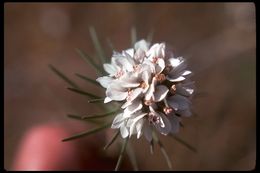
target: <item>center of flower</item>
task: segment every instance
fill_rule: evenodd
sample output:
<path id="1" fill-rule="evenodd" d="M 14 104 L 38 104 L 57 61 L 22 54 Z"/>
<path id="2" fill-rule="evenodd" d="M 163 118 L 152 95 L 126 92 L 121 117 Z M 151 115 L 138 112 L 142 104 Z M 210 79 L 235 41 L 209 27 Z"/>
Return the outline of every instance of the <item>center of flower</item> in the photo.
<path id="1" fill-rule="evenodd" d="M 116 79 L 117 78 L 121 77 L 124 73 L 123 70 L 119 70 L 115 75 Z"/>
<path id="2" fill-rule="evenodd" d="M 148 85 L 143 81 L 140 83 L 140 88 L 145 89 Z"/>
<path id="3" fill-rule="evenodd" d="M 156 74 L 155 77 L 156 80 L 161 83 L 162 82 L 163 82 L 166 78 L 164 74 L 160 73 L 161 74 Z"/>
<path id="4" fill-rule="evenodd" d="M 149 123 L 154 123 L 152 124 L 156 123 L 156 124 L 160 122 L 160 118 L 153 113 L 149 113 L 148 115 L 148 119 Z"/>

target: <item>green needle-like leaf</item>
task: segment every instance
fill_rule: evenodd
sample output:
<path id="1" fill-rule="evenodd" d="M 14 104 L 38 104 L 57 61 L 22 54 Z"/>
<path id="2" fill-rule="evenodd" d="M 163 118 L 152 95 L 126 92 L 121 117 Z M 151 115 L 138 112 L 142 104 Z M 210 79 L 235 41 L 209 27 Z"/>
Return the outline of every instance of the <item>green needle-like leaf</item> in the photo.
<path id="1" fill-rule="evenodd" d="M 116 163 L 115 171 L 118 171 L 121 165 L 124 153 L 127 145 L 128 141 L 129 138 L 127 137 L 124 141 L 121 148 L 120 154 L 118 158 L 117 165 Z"/>
<path id="2" fill-rule="evenodd" d="M 153 38 L 154 34 L 154 30 L 152 29 L 149 33 L 147 37 L 147 42 L 152 43 Z"/>
<path id="3" fill-rule="evenodd" d="M 153 154 L 154 152 L 154 144 L 153 139 L 150 143 L 150 153 Z"/>
<path id="4" fill-rule="evenodd" d="M 82 116 L 74 115 L 70 114 L 66 115 L 70 118 L 82 121 L 87 121 L 91 123 L 97 124 L 104 123 L 99 121 L 93 119 L 89 119 L 85 120 L 87 119 L 82 119 Z"/>
<path id="5" fill-rule="evenodd" d="M 156 135 L 157 134 L 153 133 L 153 139 L 157 142 L 164 157 L 166 161 L 170 171 L 171 169 L 172 171 L 172 164 L 168 155 L 166 151 L 164 146 Z"/>
<path id="6" fill-rule="evenodd" d="M 112 52 L 115 51 L 115 48 L 113 44 L 109 38 L 107 38 L 107 43 L 110 48 Z"/>
<path id="7" fill-rule="evenodd" d="M 98 102 L 103 103 L 104 102 L 104 98 L 99 98 L 101 99 L 93 99 L 88 101 L 88 103 L 97 103 Z"/>
<path id="8" fill-rule="evenodd" d="M 196 147 L 195 149 L 192 145 L 191 145 L 179 137 L 178 137 L 174 135 L 170 134 L 171 137 L 177 141 L 182 144 L 190 150 L 196 153 L 197 153 Z"/>
<path id="9" fill-rule="evenodd" d="M 72 91 L 79 94 L 85 95 L 91 98 L 97 99 L 101 98 L 100 97 L 90 93 L 83 91 L 79 89 L 73 88 L 66 88 L 69 89 L 71 91 Z"/>
<path id="10" fill-rule="evenodd" d="M 111 139 L 105 146 L 103 149 L 105 150 L 109 148 L 114 142 L 117 138 L 120 132 L 119 130 L 118 130 Z"/>
<path id="11" fill-rule="evenodd" d="M 139 170 L 138 167 L 137 161 L 134 150 L 133 149 L 130 141 L 129 140 L 127 147 L 126 146 L 126 151 L 130 160 L 131 163 L 134 170 L 134 171 L 138 171 Z"/>
<path id="12" fill-rule="evenodd" d="M 80 78 L 87 81 L 88 82 L 92 83 L 93 84 L 101 87 L 101 86 L 97 81 L 90 78 L 86 76 L 84 76 L 80 74 L 76 73 L 75 75 Z"/>
<path id="13" fill-rule="evenodd" d="M 104 125 L 97 128 L 95 128 L 91 130 L 89 130 L 85 132 L 80 133 L 64 139 L 62 140 L 63 142 L 68 141 L 75 139 L 81 138 L 82 137 L 87 136 L 91 134 L 93 134 L 107 128 L 111 125 L 111 121 L 110 123 L 104 124 Z"/>
<path id="14" fill-rule="evenodd" d="M 93 119 L 101 118 L 115 114 L 118 110 L 114 111 L 112 111 L 107 113 L 95 115 L 85 116 L 81 116 L 69 114 L 69 116 L 75 116 L 82 117 L 80 118 L 84 120 Z"/>
<path id="15" fill-rule="evenodd" d="M 100 58 L 101 63 L 104 64 L 106 62 L 105 55 L 102 48 L 97 36 L 95 29 L 92 25 L 89 29 L 90 35 L 94 45 L 99 58 Z"/>
<path id="16" fill-rule="evenodd" d="M 75 88 L 79 88 L 77 84 L 64 75 L 63 73 L 53 66 L 54 65 L 49 64 L 49 68 L 57 75 L 70 85 Z"/>
<path id="17" fill-rule="evenodd" d="M 101 69 L 101 67 L 96 64 L 90 56 L 89 56 L 81 50 L 77 48 L 76 49 L 77 52 L 83 60 L 89 64 L 100 74 L 104 73 L 103 72 Z"/>
<path id="18" fill-rule="evenodd" d="M 134 46 L 135 42 L 136 44 L 137 38 L 137 34 L 136 29 L 137 28 L 133 27 L 131 29 L 131 43 L 133 48 Z"/>

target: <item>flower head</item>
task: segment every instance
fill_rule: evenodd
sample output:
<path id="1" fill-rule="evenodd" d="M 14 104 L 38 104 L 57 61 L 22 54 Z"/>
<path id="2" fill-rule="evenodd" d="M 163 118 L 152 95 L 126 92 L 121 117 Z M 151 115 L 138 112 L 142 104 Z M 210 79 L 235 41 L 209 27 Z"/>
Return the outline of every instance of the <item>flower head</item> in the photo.
<path id="1" fill-rule="evenodd" d="M 106 76 L 100 77 L 96 80 L 106 89 L 106 97 L 104 101 L 106 103 L 113 101 L 122 102 L 122 110 L 114 119 L 111 128 L 120 129 L 121 135 L 124 138 L 136 134 L 138 139 L 143 134 L 149 142 L 152 140 L 152 130 L 153 128 L 157 129 L 159 133 L 166 135 L 170 133 L 178 133 L 180 124 L 181 117 L 191 115 L 190 108 L 191 105 L 190 98 L 194 90 L 194 83 L 189 79 L 192 73 L 192 72 L 186 69 L 187 66 L 184 59 L 181 57 L 174 58 L 172 54 L 166 54 L 166 47 L 165 43 L 157 43 L 151 46 L 144 39 L 135 43 L 134 48 L 128 49 L 121 52 L 114 52 L 110 64 L 104 64 L 104 70 L 109 74 Z"/>

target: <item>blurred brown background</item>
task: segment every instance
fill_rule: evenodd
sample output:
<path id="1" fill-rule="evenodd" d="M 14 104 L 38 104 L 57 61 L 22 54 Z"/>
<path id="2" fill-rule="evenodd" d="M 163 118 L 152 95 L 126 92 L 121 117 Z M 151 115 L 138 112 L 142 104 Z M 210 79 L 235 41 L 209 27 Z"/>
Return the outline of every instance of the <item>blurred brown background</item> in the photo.
<path id="1" fill-rule="evenodd" d="M 256 54 L 255 7 L 253 3 L 111 3 L 71 3 L 67 4 L 29 3 L 6 3 L 4 7 L 4 49 L 5 53 L 4 60 L 4 104 L 4 164 L 6 169 L 10 169 L 19 142 L 25 131 L 37 124 L 48 122 L 58 122 L 71 121 L 64 116 L 68 113 L 98 112 L 98 108 L 86 103 L 86 99 L 66 90 L 67 85 L 50 71 L 47 65 L 52 64 L 58 68 L 85 88 L 92 92 L 97 92 L 96 88 L 75 77 L 74 73 L 79 73 L 96 78 L 94 71 L 81 60 L 74 48 L 80 48 L 92 55 L 96 54 L 87 28 L 94 25 L 108 57 L 112 54 L 105 39 L 109 38 L 118 51 L 130 47 L 130 32 L 132 26 L 136 26 L 138 38 L 145 38 L 152 28 L 154 32 L 154 42 L 163 41 L 170 44 L 175 52 L 176 56 L 182 56 L 188 60 L 190 69 L 194 71 L 193 78 L 196 82 L 197 91 L 205 94 L 194 99 L 193 105 L 194 111 L 199 115 L 184 119 L 184 126 L 179 135 L 197 148 L 199 152 L 196 154 L 190 151 L 171 138 L 161 137 L 173 163 L 174 170 L 248 170 L 254 168 L 256 156 L 256 70 Z M 150 155 L 148 144 L 143 139 L 133 141 L 141 170 L 167 170 L 167 166 L 157 146 L 154 155 Z"/>

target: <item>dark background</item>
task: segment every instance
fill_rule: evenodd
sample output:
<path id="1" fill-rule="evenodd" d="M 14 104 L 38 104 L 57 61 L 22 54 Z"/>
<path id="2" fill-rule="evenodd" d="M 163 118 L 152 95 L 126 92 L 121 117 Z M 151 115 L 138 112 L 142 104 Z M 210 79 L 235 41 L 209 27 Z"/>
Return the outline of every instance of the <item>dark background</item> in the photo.
<path id="1" fill-rule="evenodd" d="M 112 55 L 107 43 L 107 37 L 111 40 L 117 50 L 126 49 L 131 45 L 130 32 L 132 27 L 136 26 L 138 38 L 146 38 L 149 32 L 154 29 L 154 42 L 166 42 L 172 47 L 176 56 L 182 56 L 187 59 L 190 68 L 194 73 L 193 79 L 196 83 L 197 91 L 203 93 L 200 97 L 195 98 L 193 102 L 193 110 L 199 115 L 183 119 L 184 126 L 179 135 L 197 148 L 199 152 L 196 154 L 190 151 L 172 139 L 165 137 L 161 137 L 173 163 L 174 170 L 249 170 L 255 166 L 256 152 L 256 80 L 255 71 L 256 54 L 255 7 L 253 3 L 111 3 L 63 3 L 58 4 L 54 3 L 5 3 L 4 8 L 4 137 L 4 154 L 5 168 L 10 169 L 20 141 L 25 131 L 38 124 L 49 122 L 59 122 L 72 121 L 64 117 L 68 113 L 99 112 L 98 107 L 87 104 L 85 98 L 66 90 L 67 84 L 55 76 L 48 68 L 48 64 L 54 65 L 76 81 L 84 88 L 91 92 L 103 92 L 75 77 L 73 73 L 79 73 L 96 78 L 95 72 L 81 60 L 74 48 L 80 48 L 91 55 L 95 55 L 95 50 L 89 35 L 88 27 L 94 25 L 108 57 Z M 148 146 L 144 139 L 138 141 L 134 139 L 134 144 L 140 165 L 141 170 L 167 170 L 167 165 L 157 147 L 154 155 L 150 155 Z"/>

